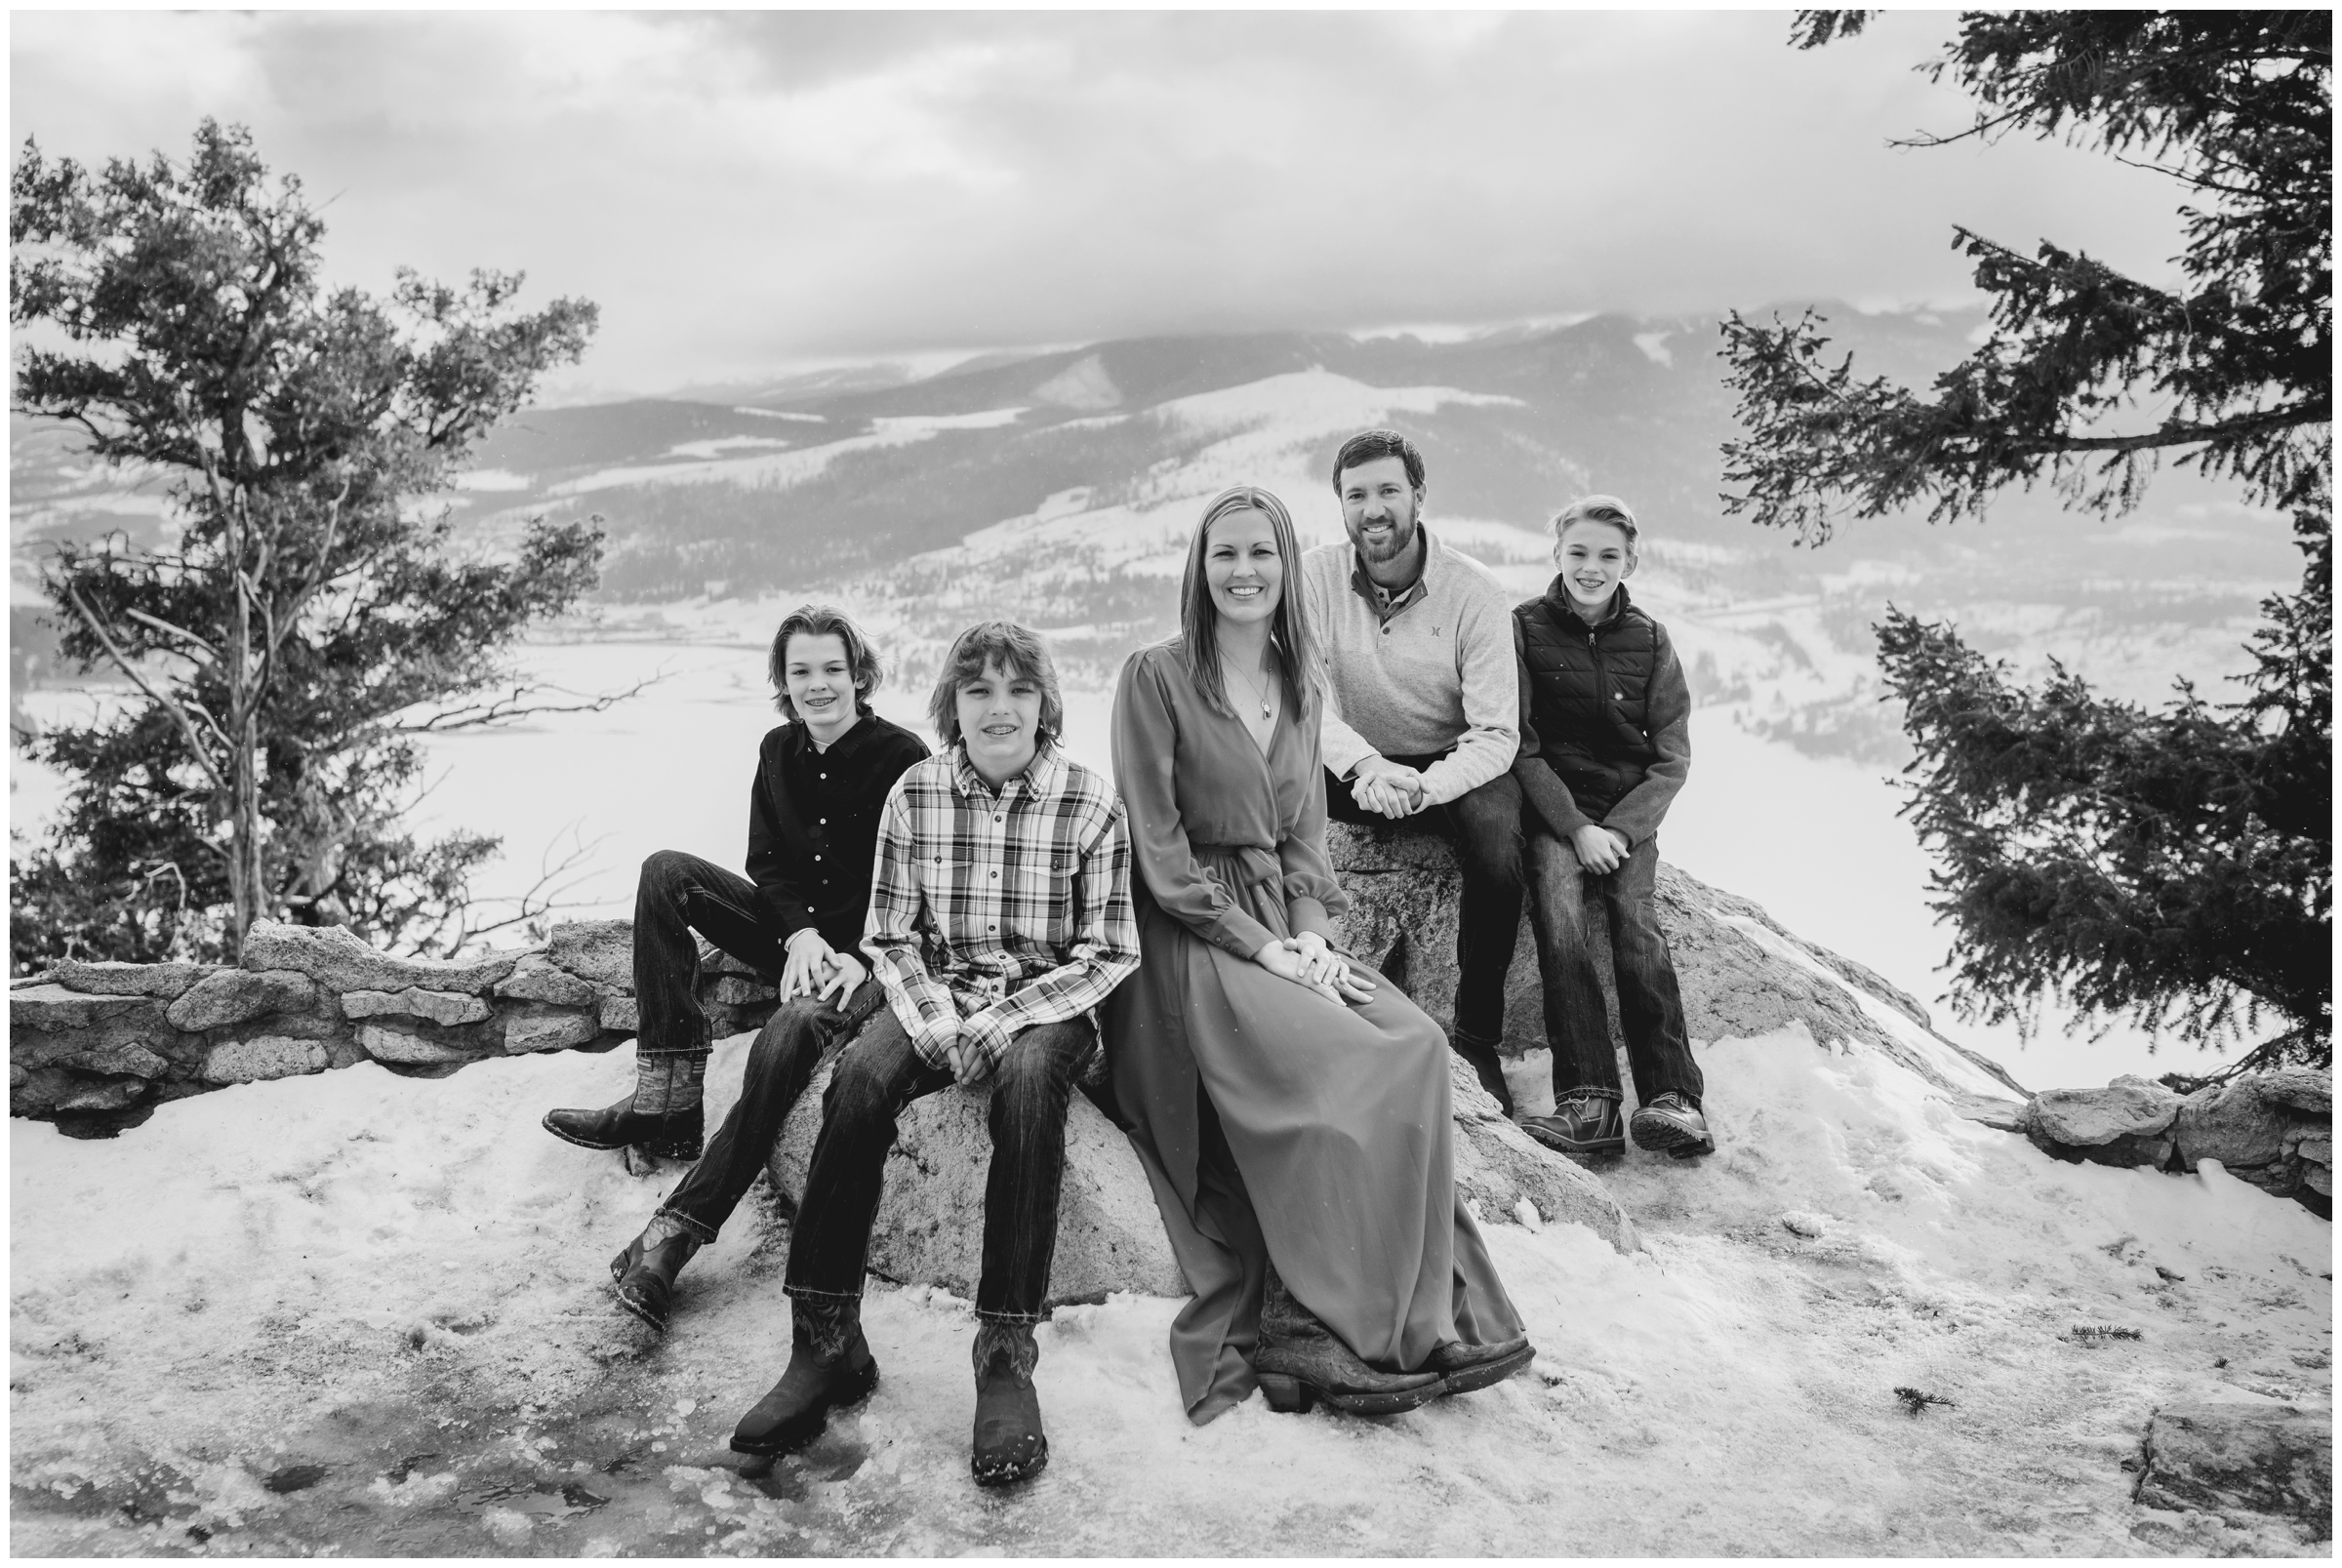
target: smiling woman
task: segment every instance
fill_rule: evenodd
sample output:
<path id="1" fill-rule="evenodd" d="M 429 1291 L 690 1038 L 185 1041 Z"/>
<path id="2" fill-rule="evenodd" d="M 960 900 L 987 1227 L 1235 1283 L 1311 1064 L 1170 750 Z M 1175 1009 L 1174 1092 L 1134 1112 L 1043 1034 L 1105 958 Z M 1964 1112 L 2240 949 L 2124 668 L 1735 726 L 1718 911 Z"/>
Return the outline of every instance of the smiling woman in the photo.
<path id="1" fill-rule="evenodd" d="M 1193 1297 L 1172 1327 L 1171 1345 L 1184 1408 L 1200 1425 L 1263 1388 L 1273 1410 L 1306 1410 L 1318 1399 L 1360 1414 L 1388 1414 L 1494 1384 L 1523 1367 L 1532 1352 L 1456 1187 L 1446 1039 L 1407 997 L 1331 948 L 1332 916 L 1350 905 L 1326 859 L 1324 784 L 1308 614 L 1290 515 L 1272 493 L 1238 486 L 1209 503 L 1191 545 L 1181 603 L 1182 638 L 1140 650 L 1124 666 L 1113 713 L 1113 768 L 1130 818 L 1142 966 L 1108 1001 L 1104 1021 L 1115 1096 Z"/>

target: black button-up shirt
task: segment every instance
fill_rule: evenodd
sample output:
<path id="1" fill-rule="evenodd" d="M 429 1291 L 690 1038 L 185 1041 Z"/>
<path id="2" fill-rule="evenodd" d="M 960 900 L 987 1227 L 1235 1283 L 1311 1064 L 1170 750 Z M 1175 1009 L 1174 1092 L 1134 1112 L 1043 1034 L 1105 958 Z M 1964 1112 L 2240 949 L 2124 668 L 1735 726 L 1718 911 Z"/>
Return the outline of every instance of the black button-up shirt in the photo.
<path id="1" fill-rule="evenodd" d="M 875 714 L 866 713 L 832 747 L 821 751 L 801 722 L 783 725 L 765 735 L 752 789 L 747 868 L 767 917 L 779 928 L 782 942 L 806 927 L 817 928 L 830 947 L 845 953 L 858 950 L 867 917 L 881 811 L 890 789 L 904 772 L 930 753 L 917 735 Z"/>

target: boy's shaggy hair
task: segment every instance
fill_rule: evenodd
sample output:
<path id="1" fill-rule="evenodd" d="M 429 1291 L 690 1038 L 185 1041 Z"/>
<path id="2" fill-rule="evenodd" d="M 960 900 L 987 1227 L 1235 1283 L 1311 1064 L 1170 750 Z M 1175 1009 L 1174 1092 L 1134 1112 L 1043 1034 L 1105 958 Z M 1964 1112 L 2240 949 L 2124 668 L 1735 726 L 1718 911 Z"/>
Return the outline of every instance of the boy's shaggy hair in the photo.
<path id="1" fill-rule="evenodd" d="M 959 688 L 980 676 L 989 663 L 1013 676 L 1032 679 L 1042 688 L 1038 742 L 1045 744 L 1063 732 L 1064 712 L 1057 674 L 1046 645 L 1037 632 L 1010 621 L 989 621 L 967 627 L 952 644 L 931 697 L 928 714 L 931 727 L 947 749 L 962 739 L 955 703 Z"/>
<path id="2" fill-rule="evenodd" d="M 865 635 L 846 614 L 833 606 L 809 603 L 795 609 L 785 618 L 775 635 L 768 663 L 768 675 L 775 689 L 775 706 L 786 718 L 798 719 L 785 679 L 788 642 L 797 635 L 837 636 L 843 644 L 855 688 L 857 707 L 866 715 L 871 711 L 869 698 L 883 682 L 883 670 L 875 652 Z"/>
<path id="3" fill-rule="evenodd" d="M 1619 528 L 1623 534 L 1631 556 L 1638 553 L 1639 526 L 1633 511 L 1624 501 L 1610 495 L 1592 495 L 1575 500 L 1555 515 L 1550 526 L 1557 546 L 1570 526 L 1579 522 L 1599 522 Z"/>

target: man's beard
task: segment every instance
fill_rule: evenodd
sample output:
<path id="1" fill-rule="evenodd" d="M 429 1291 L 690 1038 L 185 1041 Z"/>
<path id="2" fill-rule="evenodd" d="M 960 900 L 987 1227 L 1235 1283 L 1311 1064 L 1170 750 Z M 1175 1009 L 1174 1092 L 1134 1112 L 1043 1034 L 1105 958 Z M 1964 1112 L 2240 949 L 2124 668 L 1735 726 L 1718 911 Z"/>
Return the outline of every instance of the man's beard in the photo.
<path id="1" fill-rule="evenodd" d="M 1353 543 L 1363 560 L 1370 564 L 1381 564 L 1402 557 L 1413 545 L 1420 532 L 1419 520 L 1411 508 L 1403 520 L 1394 515 L 1389 543 L 1379 546 L 1369 540 L 1353 536 Z"/>

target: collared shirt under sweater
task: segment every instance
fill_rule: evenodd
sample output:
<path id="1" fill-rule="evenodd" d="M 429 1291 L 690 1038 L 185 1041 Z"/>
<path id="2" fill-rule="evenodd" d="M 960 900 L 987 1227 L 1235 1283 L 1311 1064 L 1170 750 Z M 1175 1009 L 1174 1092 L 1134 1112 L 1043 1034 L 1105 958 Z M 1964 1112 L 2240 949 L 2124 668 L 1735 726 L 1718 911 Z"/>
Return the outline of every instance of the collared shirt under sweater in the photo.
<path id="1" fill-rule="evenodd" d="M 1454 751 L 1424 771 L 1428 805 L 1453 800 L 1508 771 L 1518 744 L 1518 695 L 1509 601 L 1481 564 L 1420 531 L 1424 567 L 1417 583 L 1397 594 L 1380 595 L 1348 541 L 1308 551 L 1301 562 L 1307 606 L 1323 652 L 1328 690 L 1320 727 L 1324 765 L 1342 778 L 1369 755 L 1416 756 Z"/>
<path id="2" fill-rule="evenodd" d="M 930 1065 L 946 1065 L 941 1025 L 957 1020 L 960 1036 L 996 1064 L 1017 1032 L 1091 1012 L 1139 962 L 1137 924 L 1131 890 L 1131 850 L 1123 811 L 1110 780 L 1069 759 L 1053 741 L 1040 748 L 1028 768 L 995 791 L 969 762 L 963 742 L 908 769 L 886 798 L 877 838 L 870 905 L 863 945 L 898 1020 Z"/>

